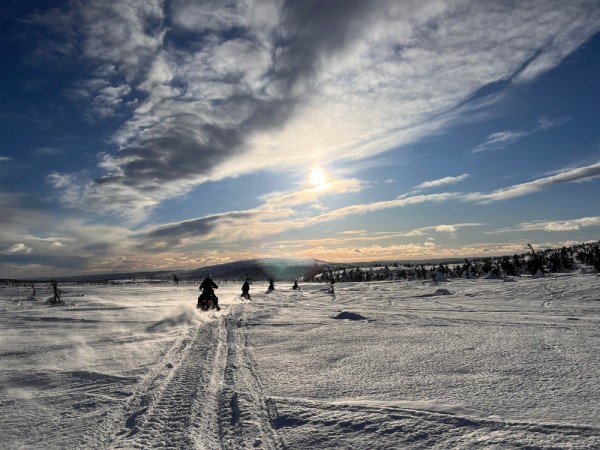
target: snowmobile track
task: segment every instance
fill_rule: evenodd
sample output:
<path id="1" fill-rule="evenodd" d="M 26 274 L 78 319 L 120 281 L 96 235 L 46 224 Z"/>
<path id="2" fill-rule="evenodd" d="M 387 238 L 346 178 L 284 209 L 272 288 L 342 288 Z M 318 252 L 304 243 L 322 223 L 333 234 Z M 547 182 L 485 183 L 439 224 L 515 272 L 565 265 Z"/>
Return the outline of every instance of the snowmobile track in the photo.
<path id="1" fill-rule="evenodd" d="M 233 313 L 225 319 L 225 325 L 227 332 L 227 352 L 223 383 L 219 404 L 219 426 L 222 448 L 238 449 L 243 448 L 284 449 L 283 441 L 272 426 L 276 416 L 275 404 L 264 396 L 261 382 L 258 372 L 256 363 L 248 347 L 246 331 L 246 321 L 243 315 L 243 305 L 234 308 Z"/>
<path id="2" fill-rule="evenodd" d="M 247 346 L 243 311 L 244 305 L 233 306 L 228 313 L 188 329 L 160 359 L 135 387 L 132 394 L 119 408 L 106 414 L 94 434 L 82 437 L 81 445 L 86 448 L 145 448 L 234 449 L 249 448 L 278 449 L 283 448 L 283 443 L 271 425 L 274 415 L 274 407 L 264 397 L 255 362 Z"/>

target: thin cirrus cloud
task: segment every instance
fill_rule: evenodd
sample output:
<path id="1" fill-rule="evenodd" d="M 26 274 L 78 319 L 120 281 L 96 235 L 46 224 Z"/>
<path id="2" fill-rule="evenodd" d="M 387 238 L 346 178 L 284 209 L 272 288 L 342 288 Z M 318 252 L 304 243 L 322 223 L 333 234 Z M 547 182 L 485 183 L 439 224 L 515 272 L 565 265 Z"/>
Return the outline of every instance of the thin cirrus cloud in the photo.
<path id="1" fill-rule="evenodd" d="M 563 117 L 556 119 L 551 119 L 547 117 L 543 117 L 538 120 L 538 126 L 530 130 L 525 131 L 519 130 L 508 130 L 497 132 L 490 134 L 486 140 L 472 149 L 470 153 L 474 154 L 499 150 L 504 148 L 518 141 L 535 133 L 563 125 L 571 119 L 568 117 Z"/>
<path id="2" fill-rule="evenodd" d="M 587 217 L 575 219 L 547 221 L 542 221 L 524 222 L 514 227 L 507 227 L 485 233 L 492 234 L 496 234 L 514 232 L 534 232 L 538 231 L 551 232 L 578 231 L 583 228 L 594 227 L 600 227 L 600 217 L 594 216 L 596 217 Z"/>
<path id="3" fill-rule="evenodd" d="M 593 180 L 600 177 L 600 162 L 586 166 L 570 169 L 566 169 L 547 177 L 537 179 L 533 181 L 514 185 L 487 193 L 480 193 L 478 192 L 466 194 L 463 197 L 465 201 L 486 204 L 518 197 L 539 192 L 546 188 L 561 184 L 577 182 L 584 182 Z"/>
<path id="4" fill-rule="evenodd" d="M 335 237 L 311 239 L 300 239 L 288 240 L 282 239 L 274 241 L 272 245 L 295 246 L 302 246 L 310 248 L 324 246 L 350 244 L 358 242 L 364 242 L 381 241 L 402 238 L 412 238 L 425 235 L 432 232 L 454 234 L 463 228 L 472 227 L 479 227 L 484 224 L 479 223 L 459 223 L 455 224 L 451 224 L 422 227 L 407 231 L 370 233 L 357 231 L 351 232 L 340 232 L 341 237 Z M 433 238 L 428 239 L 433 241 Z"/>
<path id="5" fill-rule="evenodd" d="M 30 17 L 32 26 L 52 27 L 63 39 L 45 48 L 61 48 L 85 67 L 91 67 L 72 88 L 71 94 L 87 106 L 86 111 L 90 116 L 123 118 L 112 138 L 119 151 L 102 155 L 101 177 L 75 177 L 70 188 L 84 195 L 80 208 L 93 204 L 95 208 L 116 209 L 142 220 L 150 209 L 169 198 L 185 194 L 201 183 L 270 168 L 283 170 L 313 161 L 364 160 L 442 130 L 454 120 L 453 112 L 485 86 L 500 81 L 528 82 L 556 65 L 600 28 L 600 13 L 595 1 L 548 2 L 544 0 L 513 4 L 452 1 L 364 1 L 198 2 L 189 0 L 97 2 L 85 0 Z"/>
<path id="6" fill-rule="evenodd" d="M 428 189 L 435 188 L 443 186 L 456 184 L 460 182 L 469 177 L 469 174 L 463 174 L 461 175 L 452 177 L 452 176 L 445 177 L 438 179 L 424 182 L 412 188 L 412 192 L 420 191 Z"/>

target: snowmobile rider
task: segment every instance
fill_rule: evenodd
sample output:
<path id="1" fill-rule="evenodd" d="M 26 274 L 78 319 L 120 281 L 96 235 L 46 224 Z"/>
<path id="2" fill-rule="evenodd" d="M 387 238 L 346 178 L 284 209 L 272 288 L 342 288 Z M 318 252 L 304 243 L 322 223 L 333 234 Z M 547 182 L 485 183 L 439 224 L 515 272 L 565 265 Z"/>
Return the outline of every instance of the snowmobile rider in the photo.
<path id="1" fill-rule="evenodd" d="M 201 303 L 201 299 L 208 303 L 211 299 L 213 303 L 213 309 L 220 310 L 218 303 L 218 297 L 214 294 L 214 289 L 218 289 L 218 285 L 214 283 L 209 273 L 201 284 L 199 288 L 202 292 L 199 298 L 199 304 Z"/>
<path id="2" fill-rule="evenodd" d="M 251 299 L 249 292 L 250 287 L 248 278 L 246 278 L 242 286 L 242 292 L 241 297 L 242 297 L 248 300 L 252 300 Z"/>
<path id="3" fill-rule="evenodd" d="M 294 283 L 292 289 L 295 290 L 299 290 L 299 288 L 297 280 L 294 280 Z"/>

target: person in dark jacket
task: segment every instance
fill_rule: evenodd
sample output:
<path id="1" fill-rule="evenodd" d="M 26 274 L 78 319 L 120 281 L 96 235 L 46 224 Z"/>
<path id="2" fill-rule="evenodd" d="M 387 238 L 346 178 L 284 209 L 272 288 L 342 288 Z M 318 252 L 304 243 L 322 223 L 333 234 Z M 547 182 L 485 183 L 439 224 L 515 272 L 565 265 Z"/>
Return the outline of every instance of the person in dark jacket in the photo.
<path id="1" fill-rule="evenodd" d="M 271 279 L 269 282 L 269 287 L 268 285 L 267 293 L 270 293 L 274 291 L 275 289 L 274 282 L 275 281 Z"/>
<path id="2" fill-rule="evenodd" d="M 242 297 L 248 300 L 252 300 L 251 299 L 249 292 L 250 286 L 248 278 L 246 278 L 242 286 L 242 292 L 241 297 Z"/>
<path id="3" fill-rule="evenodd" d="M 209 310 L 209 302 L 212 301 L 212 307 L 218 311 L 220 310 L 218 303 L 218 298 L 213 291 L 219 287 L 216 285 L 209 274 L 201 284 L 199 288 L 202 292 L 198 299 L 198 307 L 204 310 Z"/>

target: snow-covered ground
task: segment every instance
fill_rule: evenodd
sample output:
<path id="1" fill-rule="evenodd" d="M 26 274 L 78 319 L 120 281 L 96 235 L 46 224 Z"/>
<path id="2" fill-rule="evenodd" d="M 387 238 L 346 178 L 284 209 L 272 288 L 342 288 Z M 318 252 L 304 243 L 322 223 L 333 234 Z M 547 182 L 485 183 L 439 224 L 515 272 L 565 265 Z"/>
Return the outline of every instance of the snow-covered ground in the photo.
<path id="1" fill-rule="evenodd" d="M 596 275 L 565 275 L 543 279 L 517 278 L 513 283 L 500 280 L 457 280 L 436 284 L 416 281 L 336 284 L 335 297 L 323 291 L 324 285 L 305 284 L 296 292 L 286 283 L 277 283 L 275 292 L 266 296 L 266 283 L 251 287 L 252 302 L 241 302 L 239 283 L 222 284 L 217 292 L 223 307 L 222 312 L 199 313 L 195 308 L 197 285 L 144 284 L 64 286 L 66 306 L 49 306 L 42 301 L 52 293 L 38 285 L 39 301 L 23 300 L 29 293 L 21 288 L 18 301 L 16 288 L 0 288 L 0 449 L 124 448 L 235 449 L 247 448 L 286 449 L 525 448 L 600 449 L 600 277 Z"/>

